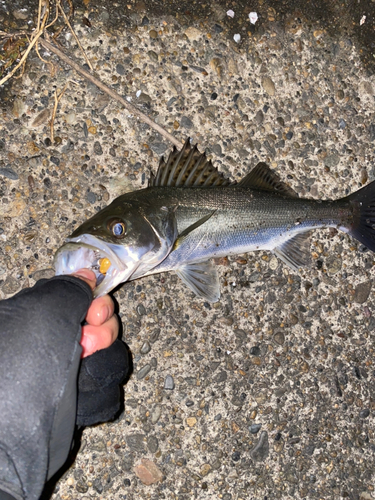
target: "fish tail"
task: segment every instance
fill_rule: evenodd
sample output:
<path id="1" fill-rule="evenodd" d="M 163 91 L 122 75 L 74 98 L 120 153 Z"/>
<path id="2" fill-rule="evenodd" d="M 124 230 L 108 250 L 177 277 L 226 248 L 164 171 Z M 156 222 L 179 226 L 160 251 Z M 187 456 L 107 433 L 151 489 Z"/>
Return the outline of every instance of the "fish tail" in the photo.
<path id="1" fill-rule="evenodd" d="M 375 181 L 357 191 L 346 198 L 350 202 L 352 209 L 352 224 L 347 228 L 350 235 L 366 246 L 372 251 L 375 252 Z"/>

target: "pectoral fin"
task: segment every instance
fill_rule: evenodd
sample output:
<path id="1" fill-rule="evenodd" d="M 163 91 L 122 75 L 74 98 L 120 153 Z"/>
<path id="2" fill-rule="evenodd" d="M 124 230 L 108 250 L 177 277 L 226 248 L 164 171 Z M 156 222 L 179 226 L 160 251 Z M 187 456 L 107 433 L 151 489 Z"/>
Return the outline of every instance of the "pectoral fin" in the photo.
<path id="1" fill-rule="evenodd" d="M 214 210 L 191 225 L 186 228 L 185 230 L 180 233 L 174 244 L 172 251 L 176 250 L 182 243 L 186 237 L 186 236 L 199 227 L 209 220 L 216 211 L 217 210 Z"/>
<path id="2" fill-rule="evenodd" d="M 218 275 L 216 269 L 211 261 L 189 264 L 188 264 L 176 269 L 176 272 L 179 277 L 194 293 L 210 302 L 217 302 L 220 297 L 220 287 Z"/>
<path id="3" fill-rule="evenodd" d="M 311 256 L 310 247 L 311 243 L 310 238 L 313 231 L 305 231 L 307 232 L 300 233 L 288 240 L 278 247 L 276 247 L 273 251 L 277 257 L 294 270 L 309 266 L 311 262 Z"/>

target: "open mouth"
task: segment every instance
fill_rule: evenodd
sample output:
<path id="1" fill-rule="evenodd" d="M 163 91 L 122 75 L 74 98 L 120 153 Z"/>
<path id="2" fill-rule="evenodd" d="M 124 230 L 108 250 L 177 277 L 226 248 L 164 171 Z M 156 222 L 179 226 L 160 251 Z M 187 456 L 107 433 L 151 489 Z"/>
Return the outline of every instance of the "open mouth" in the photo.
<path id="1" fill-rule="evenodd" d="M 126 265 L 116 254 L 111 244 L 106 243 L 91 235 L 84 235 L 77 237 L 68 239 L 66 244 L 59 249 L 55 256 L 54 263 L 56 275 L 61 275 L 72 274 L 83 267 L 92 270 L 96 276 L 96 287 L 93 293 L 94 297 L 98 297 L 104 295 L 121 283 L 128 280 L 135 269 L 131 266 Z"/>

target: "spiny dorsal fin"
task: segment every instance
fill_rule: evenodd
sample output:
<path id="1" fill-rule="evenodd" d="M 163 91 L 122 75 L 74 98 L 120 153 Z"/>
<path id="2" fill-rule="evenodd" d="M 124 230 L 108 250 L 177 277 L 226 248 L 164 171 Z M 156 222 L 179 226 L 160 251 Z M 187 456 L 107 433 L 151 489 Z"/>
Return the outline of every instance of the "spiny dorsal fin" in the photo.
<path id="1" fill-rule="evenodd" d="M 211 161 L 208 161 L 206 155 L 199 152 L 196 145 L 192 147 L 188 138 L 180 152 L 174 147 L 168 158 L 167 162 L 161 159 L 157 173 L 155 177 L 151 176 L 148 186 L 162 187 L 208 187 L 227 186 L 233 183 L 227 179 L 213 166 Z"/>
<path id="2" fill-rule="evenodd" d="M 290 187 L 280 180 L 277 174 L 270 169 L 266 163 L 260 162 L 252 169 L 250 173 L 241 180 L 238 185 L 242 187 L 246 187 L 265 191 L 276 192 L 286 195 L 290 197 L 297 198 L 298 194 Z"/>
<path id="3" fill-rule="evenodd" d="M 273 251 L 277 257 L 294 270 L 298 270 L 302 267 L 308 267 L 311 263 L 311 254 L 310 250 L 311 244 L 311 236 L 314 231 L 307 231 L 305 232 L 299 233 L 276 248 Z"/>

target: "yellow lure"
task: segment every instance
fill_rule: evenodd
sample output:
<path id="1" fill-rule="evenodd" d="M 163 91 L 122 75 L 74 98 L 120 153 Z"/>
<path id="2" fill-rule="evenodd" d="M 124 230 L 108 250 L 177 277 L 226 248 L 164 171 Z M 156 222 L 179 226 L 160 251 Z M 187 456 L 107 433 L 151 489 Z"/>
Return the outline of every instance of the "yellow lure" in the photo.
<path id="1" fill-rule="evenodd" d="M 107 258 L 103 258 L 99 260 L 99 266 L 100 264 L 99 270 L 101 274 L 106 274 L 111 265 L 111 263 L 109 259 Z"/>

